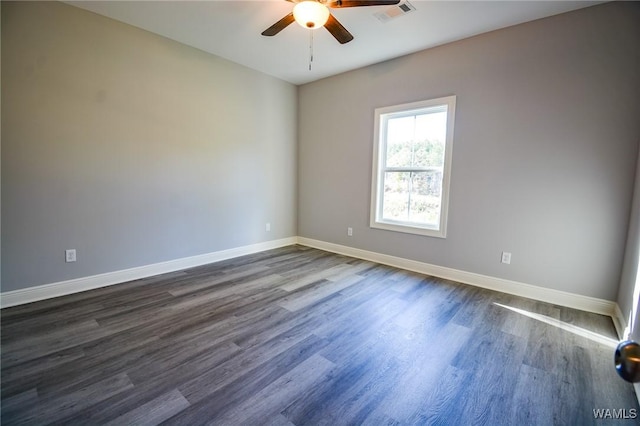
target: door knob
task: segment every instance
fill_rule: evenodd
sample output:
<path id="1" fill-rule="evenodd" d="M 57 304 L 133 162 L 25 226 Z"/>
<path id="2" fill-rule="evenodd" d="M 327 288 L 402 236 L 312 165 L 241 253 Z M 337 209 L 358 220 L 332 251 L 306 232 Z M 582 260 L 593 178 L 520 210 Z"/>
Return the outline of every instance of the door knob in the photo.
<path id="1" fill-rule="evenodd" d="M 640 382 L 640 344 L 634 341 L 627 340 L 619 343 L 616 350 L 614 359 L 615 363 L 615 367 L 619 375 L 625 380 L 633 383 Z"/>

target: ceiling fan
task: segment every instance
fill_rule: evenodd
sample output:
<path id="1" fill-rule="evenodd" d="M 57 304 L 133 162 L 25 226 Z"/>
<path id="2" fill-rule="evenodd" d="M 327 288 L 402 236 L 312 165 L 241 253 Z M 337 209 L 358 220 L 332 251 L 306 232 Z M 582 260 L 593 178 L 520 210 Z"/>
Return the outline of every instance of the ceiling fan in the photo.
<path id="1" fill-rule="evenodd" d="M 393 5 L 400 3 L 401 0 L 285 0 L 296 4 L 292 11 L 260 34 L 264 36 L 274 36 L 295 21 L 305 28 L 312 29 L 316 29 L 323 26 L 334 36 L 339 43 L 344 44 L 353 40 L 353 35 L 330 13 L 329 8 L 340 8 L 370 6 Z"/>

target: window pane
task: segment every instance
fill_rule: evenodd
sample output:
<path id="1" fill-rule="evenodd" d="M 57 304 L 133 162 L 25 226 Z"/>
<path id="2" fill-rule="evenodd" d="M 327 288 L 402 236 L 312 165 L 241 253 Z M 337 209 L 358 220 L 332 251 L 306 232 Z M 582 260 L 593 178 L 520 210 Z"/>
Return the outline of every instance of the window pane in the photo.
<path id="1" fill-rule="evenodd" d="M 386 138 L 387 144 L 386 163 L 387 167 L 411 167 L 412 163 L 413 140 L 415 119 L 413 115 L 409 117 L 394 118 L 387 120 L 387 133 Z"/>
<path id="2" fill-rule="evenodd" d="M 383 212 L 383 219 L 397 221 L 407 221 L 409 216 L 409 201 L 410 177 L 411 173 L 405 172 L 386 172 L 384 175 Z"/>
<path id="3" fill-rule="evenodd" d="M 409 202 L 410 205 L 408 215 L 410 222 L 429 225 L 437 227 L 440 221 L 442 185 L 442 171 L 423 172 L 411 173 L 411 188 Z"/>
<path id="4" fill-rule="evenodd" d="M 426 113 L 397 118 L 391 118 L 387 120 L 387 129 L 386 140 L 387 144 L 386 161 L 386 167 L 428 167 L 435 166 L 442 167 L 444 163 L 444 151 L 446 136 L 446 124 L 447 114 L 446 110 L 430 113 Z"/>
<path id="5" fill-rule="evenodd" d="M 416 116 L 416 128 L 413 149 L 414 153 L 412 166 L 417 167 L 433 167 L 431 166 L 443 167 L 446 136 L 446 124 L 447 114 L 445 110 L 444 112 L 429 113 Z"/>
<path id="6" fill-rule="evenodd" d="M 383 213 L 383 219 L 401 222 L 412 223 L 437 227 L 440 220 L 440 215 L 442 184 L 442 171 L 429 171 L 427 172 L 386 172 L 384 176 Z"/>

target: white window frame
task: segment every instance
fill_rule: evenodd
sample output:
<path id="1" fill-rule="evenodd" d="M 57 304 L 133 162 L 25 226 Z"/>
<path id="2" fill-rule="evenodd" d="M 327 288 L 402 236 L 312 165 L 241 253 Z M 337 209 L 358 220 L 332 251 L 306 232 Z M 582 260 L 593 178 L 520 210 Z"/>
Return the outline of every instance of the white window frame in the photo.
<path id="1" fill-rule="evenodd" d="M 455 112 L 456 96 L 448 96 L 439 98 L 375 109 L 372 179 L 370 222 L 370 227 L 374 228 L 441 238 L 446 238 L 449 198 Z M 399 171 L 399 168 L 386 168 L 386 126 L 388 119 L 425 113 L 445 106 L 447 110 L 447 122 L 443 170 L 443 179 L 441 197 L 440 223 L 436 226 L 421 225 L 411 222 L 405 222 L 393 221 L 382 218 L 382 209 L 384 193 L 383 183 L 385 171 Z M 414 171 L 424 171 L 429 169 L 413 168 L 402 168 L 401 170 L 409 172 Z"/>

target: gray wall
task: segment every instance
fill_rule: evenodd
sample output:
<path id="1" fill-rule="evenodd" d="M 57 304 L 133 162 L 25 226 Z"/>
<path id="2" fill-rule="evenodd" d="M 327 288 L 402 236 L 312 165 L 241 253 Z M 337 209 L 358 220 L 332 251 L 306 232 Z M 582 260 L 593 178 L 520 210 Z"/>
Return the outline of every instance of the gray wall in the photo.
<path id="1" fill-rule="evenodd" d="M 2 174 L 1 169 L 2 160 L 1 162 L 2 154 L 1 156 L 2 148 L 2 143 L 1 120 L 2 115 L 1 106 L 1 101 L 0 103 L 0 239 L 1 241 L 2 229 L 1 225 L 2 223 L 1 216 L 2 218 L 2 199 L 1 194 L 2 190 L 1 179 Z M 0 59 L 1 57 L 1 45 L 2 47 L 1 36 L 2 32 L 1 30 L 2 2 L 0 2 Z M 1 250 L 2 245 L 0 240 L 0 292 L 1 290 L 2 263 L 1 261 L 2 257 Z M 0 67 L 0 100 L 2 96 L 1 83 L 2 80 L 1 75 L 1 66 Z M 0 60 L 0 66 L 1 62 Z"/>
<path id="2" fill-rule="evenodd" d="M 640 130 L 640 4 L 610 3 L 512 27 L 421 52 L 302 86 L 299 91 L 299 126 L 298 235 L 458 269 L 609 300 L 616 300 L 627 230 Z M 444 240 L 368 228 L 374 108 L 449 95 L 457 94 L 448 236 Z M 502 250 L 513 253 L 511 266 L 499 263 Z M 346 226 L 353 226 L 354 237 L 346 237 Z"/>
<path id="3" fill-rule="evenodd" d="M 296 235 L 296 153 L 297 87 L 164 38 L 70 6 L 55 2 L 15 3 L 2 1 L 2 292 L 185 257 Z M 77 248 L 78 263 L 64 263 L 64 249 Z M 272 224 L 272 232 L 265 233 L 266 221 Z"/>
<path id="4" fill-rule="evenodd" d="M 638 307 L 637 305 L 635 315 L 633 318 L 632 316 L 634 305 L 640 303 L 639 297 L 634 297 L 635 289 L 635 285 L 640 285 L 637 281 L 640 258 L 640 155 L 639 153 L 636 174 L 635 185 L 625 254 L 617 301 L 625 318 L 632 329 L 632 338 L 637 341 L 640 341 L 640 312 L 637 311 Z"/>
<path id="5" fill-rule="evenodd" d="M 299 235 L 454 268 L 615 301 L 625 245 L 640 130 L 640 49 L 640 5 L 627 3 L 602 5 L 490 33 L 302 86 L 297 99 L 295 86 L 129 26 L 63 4 L 2 2 L 2 131 L 1 186 L 2 292 L 133 267 L 296 235 L 296 206 Z M 458 95 L 448 238 L 444 240 L 368 229 L 374 108 L 450 94 Z M 626 310 L 630 268 L 625 265 L 618 302 Z M 78 263 L 64 264 L 65 248 L 78 249 Z M 513 252 L 512 265 L 499 264 L 501 250 Z M 346 237 L 346 226 L 354 227 L 354 237 Z M 264 232 L 264 223 L 272 222 L 272 233 Z M 299 141 L 296 163 L 296 122 Z"/>

